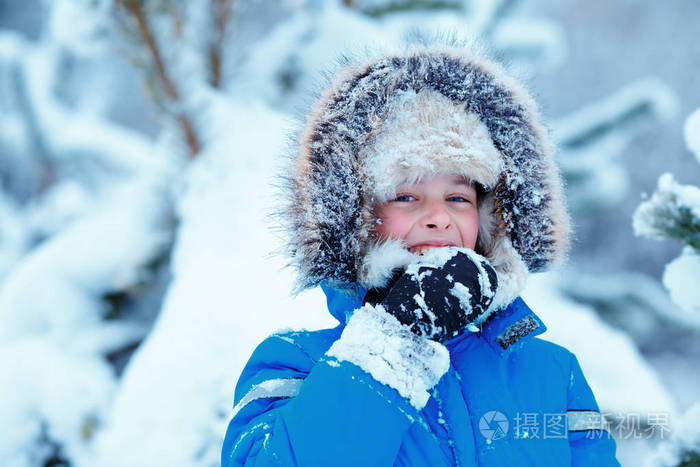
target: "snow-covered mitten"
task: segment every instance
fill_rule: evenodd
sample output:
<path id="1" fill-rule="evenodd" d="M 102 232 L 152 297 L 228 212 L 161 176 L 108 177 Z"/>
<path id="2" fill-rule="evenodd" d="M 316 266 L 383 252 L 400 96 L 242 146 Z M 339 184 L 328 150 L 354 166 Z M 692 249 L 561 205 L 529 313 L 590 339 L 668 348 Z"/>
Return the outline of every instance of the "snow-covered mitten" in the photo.
<path id="1" fill-rule="evenodd" d="M 409 326 L 412 332 L 438 342 L 445 342 L 469 325 L 487 310 L 495 295 L 498 284 L 496 272 L 487 260 L 482 256 L 469 249 L 454 247 L 444 247 L 429 250 L 415 262 L 408 265 L 405 271 L 396 274 L 386 287 L 369 291 L 364 301 L 380 306 L 403 324 Z"/>

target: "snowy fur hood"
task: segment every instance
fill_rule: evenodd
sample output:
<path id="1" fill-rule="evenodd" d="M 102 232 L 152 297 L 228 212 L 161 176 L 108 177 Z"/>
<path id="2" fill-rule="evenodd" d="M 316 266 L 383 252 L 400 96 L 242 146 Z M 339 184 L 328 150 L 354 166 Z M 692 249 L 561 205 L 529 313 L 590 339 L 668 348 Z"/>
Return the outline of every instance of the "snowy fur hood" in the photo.
<path id="1" fill-rule="evenodd" d="M 478 252 L 490 260 L 498 274 L 500 288 L 494 304 L 501 309 L 520 294 L 529 272 L 539 272 L 565 257 L 569 227 L 562 184 L 554 153 L 531 97 L 521 85 L 506 74 L 501 67 L 470 48 L 453 44 L 412 44 L 398 53 L 384 53 L 371 57 L 341 59 L 340 66 L 313 106 L 295 143 L 290 171 L 285 175 L 286 203 L 281 214 L 289 239 L 287 252 L 298 272 L 298 291 L 322 283 L 342 289 L 359 283 L 367 288 L 383 285 L 393 267 L 409 263 L 414 258 L 397 240 L 378 244 L 371 232 L 376 220 L 371 211 L 376 204 L 392 197 L 396 186 L 432 174 L 458 173 L 483 185 L 488 191 L 481 201 Z"/>

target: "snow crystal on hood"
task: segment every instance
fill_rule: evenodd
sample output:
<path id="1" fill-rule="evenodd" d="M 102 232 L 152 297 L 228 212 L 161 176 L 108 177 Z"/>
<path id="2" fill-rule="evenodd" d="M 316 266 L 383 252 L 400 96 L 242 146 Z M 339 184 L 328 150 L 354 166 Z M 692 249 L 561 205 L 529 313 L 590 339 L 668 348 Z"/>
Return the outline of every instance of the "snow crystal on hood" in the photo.
<path id="1" fill-rule="evenodd" d="M 365 284 L 372 288 L 386 286 L 396 268 L 402 268 L 417 259 L 418 255 L 412 253 L 407 249 L 407 245 L 402 240 L 394 239 L 389 239 L 372 245 L 367 252 L 362 266 L 363 270 L 363 275 Z"/>

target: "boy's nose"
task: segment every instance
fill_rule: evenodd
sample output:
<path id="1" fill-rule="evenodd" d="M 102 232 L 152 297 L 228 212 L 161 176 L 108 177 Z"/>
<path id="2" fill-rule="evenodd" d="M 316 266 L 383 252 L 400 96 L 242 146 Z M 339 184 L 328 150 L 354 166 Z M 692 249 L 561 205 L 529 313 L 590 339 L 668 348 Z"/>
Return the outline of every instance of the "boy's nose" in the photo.
<path id="1" fill-rule="evenodd" d="M 423 217 L 422 222 L 425 228 L 442 230 L 447 229 L 451 226 L 451 218 L 445 207 L 439 204 L 433 204 L 426 207 L 426 211 Z"/>

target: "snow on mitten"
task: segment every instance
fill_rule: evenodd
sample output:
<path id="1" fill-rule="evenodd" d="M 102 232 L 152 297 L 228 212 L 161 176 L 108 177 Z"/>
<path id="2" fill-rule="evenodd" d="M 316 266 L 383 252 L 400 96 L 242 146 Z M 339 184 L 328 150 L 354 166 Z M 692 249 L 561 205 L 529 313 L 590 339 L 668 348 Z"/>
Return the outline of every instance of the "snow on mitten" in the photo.
<path id="1" fill-rule="evenodd" d="M 441 343 L 446 341 L 471 324 L 486 311 L 493 300 L 498 286 L 496 271 L 484 257 L 467 248 L 445 247 L 431 249 L 414 262 L 408 265 L 405 271 L 398 271 L 386 287 L 369 291 L 364 301 L 380 306 L 387 312 L 396 317 L 399 322 L 410 327 L 411 331 L 419 335 Z"/>

